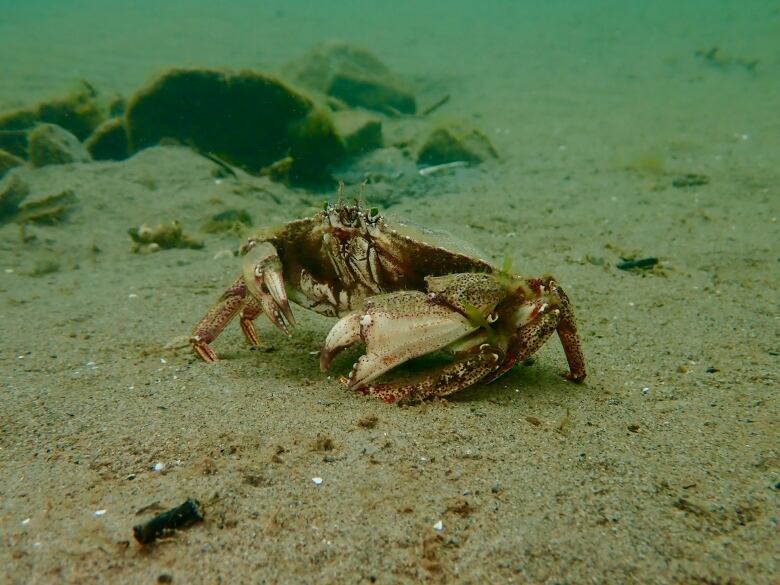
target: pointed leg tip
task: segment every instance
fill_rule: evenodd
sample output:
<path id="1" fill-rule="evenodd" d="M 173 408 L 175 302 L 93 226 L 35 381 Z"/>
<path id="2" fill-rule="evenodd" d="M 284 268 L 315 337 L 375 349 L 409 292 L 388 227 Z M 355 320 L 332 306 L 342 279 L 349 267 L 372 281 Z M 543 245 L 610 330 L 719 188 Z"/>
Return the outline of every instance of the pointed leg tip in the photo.
<path id="1" fill-rule="evenodd" d="M 206 363 L 212 364 L 217 362 L 218 360 L 216 353 L 209 347 L 200 345 L 201 346 L 195 346 L 194 349 L 197 355 Z"/>

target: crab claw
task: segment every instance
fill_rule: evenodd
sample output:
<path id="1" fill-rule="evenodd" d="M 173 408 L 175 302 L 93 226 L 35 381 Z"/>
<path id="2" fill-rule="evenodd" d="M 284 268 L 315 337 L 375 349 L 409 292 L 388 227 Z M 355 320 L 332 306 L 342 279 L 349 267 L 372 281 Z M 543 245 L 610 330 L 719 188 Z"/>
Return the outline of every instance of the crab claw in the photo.
<path id="1" fill-rule="evenodd" d="M 290 335 L 289 328 L 295 325 L 295 320 L 291 310 L 285 288 L 282 265 L 276 251 L 270 243 L 264 243 L 250 248 L 244 257 L 242 263 L 242 271 L 248 292 L 258 300 L 263 311 L 277 328 L 286 335 Z"/>
<path id="2" fill-rule="evenodd" d="M 366 342 L 366 352 L 355 364 L 349 377 L 349 387 L 354 390 L 359 390 L 378 377 L 407 360 L 438 350 L 471 333 L 476 328 L 469 320 L 459 313 L 446 307 L 430 303 L 427 294 L 416 291 L 404 291 L 373 297 L 367 300 L 363 311 L 347 315 L 334 325 L 327 337 L 320 355 L 320 365 L 323 370 L 328 369 L 335 356 L 347 347 L 359 341 Z"/>

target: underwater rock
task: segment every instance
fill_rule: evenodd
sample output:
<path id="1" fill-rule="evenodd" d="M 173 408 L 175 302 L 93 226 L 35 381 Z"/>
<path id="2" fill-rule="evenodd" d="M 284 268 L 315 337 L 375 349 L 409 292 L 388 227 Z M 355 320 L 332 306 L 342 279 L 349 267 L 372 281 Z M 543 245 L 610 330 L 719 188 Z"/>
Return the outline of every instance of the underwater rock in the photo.
<path id="1" fill-rule="evenodd" d="M 74 135 L 63 128 L 53 124 L 41 124 L 29 133 L 28 157 L 31 164 L 35 167 L 76 162 L 86 162 L 91 160 L 89 153 Z"/>
<path id="2" fill-rule="evenodd" d="M 18 157 L 26 160 L 28 149 L 28 135 L 26 130 L 0 130 L 0 148 Z"/>
<path id="3" fill-rule="evenodd" d="M 421 165 L 437 165 L 460 161 L 475 164 L 481 163 L 489 158 L 497 158 L 498 154 L 486 135 L 480 130 L 464 123 L 457 123 L 439 126 L 432 131 L 418 152 L 417 163 Z"/>
<path id="4" fill-rule="evenodd" d="M 74 208 L 77 201 L 75 193 L 71 190 L 66 190 L 60 193 L 25 203 L 21 203 L 28 197 L 30 191 L 29 186 L 13 171 L 0 182 L 0 223 L 5 223 L 13 221 L 23 226 L 28 223 L 43 225 L 54 225 L 64 220 Z"/>
<path id="5" fill-rule="evenodd" d="M 317 181 L 326 178 L 328 167 L 344 157 L 344 147 L 327 112 L 317 107 L 311 100 L 274 78 L 260 73 L 247 71 L 234 73 L 217 69 L 193 68 L 168 70 L 134 95 L 128 105 L 125 120 L 131 153 L 155 145 L 164 139 L 173 139 L 203 152 L 215 155 L 228 163 L 255 173 L 285 157 L 293 159 L 289 174 L 291 182 Z"/>
<path id="6" fill-rule="evenodd" d="M 416 110 L 416 102 L 414 94 L 408 86 L 369 51 L 343 43 L 331 43 L 322 44 L 314 48 L 299 61 L 290 66 L 290 72 L 294 79 L 303 85 L 338 99 L 353 107 L 362 107 L 392 115 L 403 114 L 414 114 Z"/>
<path id="7" fill-rule="evenodd" d="M 181 248 L 190 248 L 199 249 L 204 247 L 203 242 L 183 233 L 183 229 L 177 220 L 173 220 L 169 223 L 159 224 L 154 230 L 145 224 L 137 228 L 132 228 L 127 231 L 133 241 L 132 251 L 136 253 L 149 253 L 156 252 L 162 249 Z"/>
<path id="8" fill-rule="evenodd" d="M 21 158 L 5 150 L 0 149 L 0 179 L 9 171 L 13 168 L 25 164 L 25 161 Z"/>
<path id="9" fill-rule="evenodd" d="M 96 90 L 86 82 L 82 82 L 81 86 L 74 92 L 63 98 L 57 98 L 43 102 L 34 107 L 21 109 L 0 115 L 0 131 L 28 131 L 40 123 L 54 124 L 63 128 L 73 134 L 80 140 L 86 139 L 92 132 L 105 118 L 104 108 L 99 102 Z M 15 154 L 21 154 L 5 146 L 3 146 Z"/>
<path id="10" fill-rule="evenodd" d="M 382 147 L 382 124 L 379 118 L 366 112 L 357 110 L 346 110 L 333 113 L 335 127 L 345 146 L 346 152 L 349 156 L 357 156 Z"/>
<path id="11" fill-rule="evenodd" d="M 252 226 L 252 218 L 248 211 L 241 209 L 228 209 L 212 216 L 203 226 L 203 231 L 210 233 L 229 232 L 240 233 L 248 227 Z"/>
<path id="12" fill-rule="evenodd" d="M 85 147 L 94 160 L 123 160 L 129 157 L 129 147 L 128 140 L 123 117 L 113 117 L 100 124 L 85 142 Z"/>
<path id="13" fill-rule="evenodd" d="M 12 218 L 19 212 L 19 207 L 21 203 L 29 194 L 29 187 L 16 173 L 12 173 L 0 182 L 0 223 Z"/>

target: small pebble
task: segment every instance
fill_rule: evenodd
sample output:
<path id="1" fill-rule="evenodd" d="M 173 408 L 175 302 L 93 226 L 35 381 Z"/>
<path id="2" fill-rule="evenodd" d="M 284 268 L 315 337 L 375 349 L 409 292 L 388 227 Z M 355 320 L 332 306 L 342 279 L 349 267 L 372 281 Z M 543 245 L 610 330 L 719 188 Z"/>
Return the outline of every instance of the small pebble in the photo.
<path id="1" fill-rule="evenodd" d="M 96 510 L 94 514 L 97 516 L 102 516 L 106 514 L 107 510 L 105 509 L 99 509 L 101 510 Z"/>
<path id="2" fill-rule="evenodd" d="M 433 525 L 433 529 L 438 531 L 442 531 L 444 529 L 443 522 L 440 520 Z"/>
<path id="3" fill-rule="evenodd" d="M 161 462 L 157 462 L 152 466 L 153 471 L 160 472 L 164 470 L 165 468 L 165 464 Z"/>
<path id="4" fill-rule="evenodd" d="M 324 480 L 320 477 L 316 477 L 312 478 L 312 480 L 315 485 L 321 485 L 323 481 Z"/>

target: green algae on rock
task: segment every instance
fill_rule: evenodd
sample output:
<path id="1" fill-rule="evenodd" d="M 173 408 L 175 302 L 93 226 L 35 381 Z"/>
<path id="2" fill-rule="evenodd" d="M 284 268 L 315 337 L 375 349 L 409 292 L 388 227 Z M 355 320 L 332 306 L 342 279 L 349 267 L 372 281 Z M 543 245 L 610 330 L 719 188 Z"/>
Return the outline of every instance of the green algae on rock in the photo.
<path id="1" fill-rule="evenodd" d="M 86 139 L 92 132 L 105 118 L 105 109 L 98 98 L 97 92 L 91 84 L 82 81 L 79 87 L 67 96 L 42 102 L 35 106 L 16 110 L 0 115 L 0 131 L 28 131 L 38 124 L 43 123 L 55 124 L 65 129 L 74 135 L 80 140 Z"/>
<path id="2" fill-rule="evenodd" d="M 236 166 L 255 173 L 283 158 L 290 156 L 293 160 L 290 176 L 294 182 L 318 181 L 326 177 L 328 167 L 343 157 L 344 147 L 334 128 L 328 113 L 315 105 L 313 101 L 271 76 L 251 71 L 231 72 L 218 69 L 193 68 L 168 70 L 138 92 L 129 100 L 125 120 L 131 153 L 157 144 L 164 139 L 173 139 L 203 152 L 213 154 Z"/>
<path id="3" fill-rule="evenodd" d="M 77 137 L 63 128 L 54 124 L 43 123 L 37 126 L 29 133 L 28 156 L 30 163 L 35 167 L 40 167 L 58 164 L 66 164 L 76 162 L 86 162 L 92 159 Z"/>
<path id="4" fill-rule="evenodd" d="M 432 131 L 418 152 L 417 163 L 423 165 L 436 165 L 460 161 L 475 164 L 481 163 L 490 158 L 497 158 L 498 154 L 488 138 L 481 130 L 464 123 L 454 123 L 438 126 Z"/>
<path id="5" fill-rule="evenodd" d="M 26 162 L 21 158 L 7 151 L 0 148 L 0 178 L 2 178 L 7 172 L 16 167 L 23 165 Z"/>
<path id="6" fill-rule="evenodd" d="M 125 160 L 129 155 L 129 145 L 123 117 L 115 117 L 107 120 L 97 127 L 84 144 L 87 150 L 94 160 Z"/>
<path id="7" fill-rule="evenodd" d="M 349 156 L 359 156 L 382 147 L 383 143 L 381 119 L 377 116 L 361 110 L 347 110 L 334 112 L 333 117 L 335 126 L 344 143 L 346 151 Z"/>

